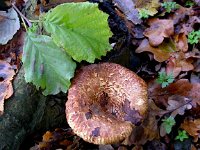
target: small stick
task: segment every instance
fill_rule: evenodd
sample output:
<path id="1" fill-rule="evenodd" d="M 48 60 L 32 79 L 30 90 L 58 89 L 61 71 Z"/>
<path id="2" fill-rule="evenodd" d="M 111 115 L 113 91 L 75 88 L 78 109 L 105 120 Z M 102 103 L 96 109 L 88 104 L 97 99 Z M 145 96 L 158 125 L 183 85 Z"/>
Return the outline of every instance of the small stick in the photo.
<path id="1" fill-rule="evenodd" d="M 27 26 L 23 17 L 21 17 L 23 23 L 26 31 L 28 30 L 27 27 Z"/>
<path id="2" fill-rule="evenodd" d="M 15 4 L 12 3 L 13 8 L 18 12 L 21 17 L 25 20 L 29 27 L 33 26 L 32 25 L 32 23 L 23 15 L 15 5 Z"/>

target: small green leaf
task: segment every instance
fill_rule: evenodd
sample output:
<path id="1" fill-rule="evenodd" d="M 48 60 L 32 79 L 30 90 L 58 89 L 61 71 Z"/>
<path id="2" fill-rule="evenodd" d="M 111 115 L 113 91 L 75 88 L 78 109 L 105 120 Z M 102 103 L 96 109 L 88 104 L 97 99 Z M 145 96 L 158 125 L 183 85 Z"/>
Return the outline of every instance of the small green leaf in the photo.
<path id="1" fill-rule="evenodd" d="M 170 13 L 171 11 L 176 9 L 180 7 L 179 6 L 176 2 L 165 2 L 160 5 L 165 8 L 166 12 Z"/>
<path id="2" fill-rule="evenodd" d="M 51 37 L 44 35 L 37 35 L 32 33 L 28 33 L 25 39 L 24 51 L 23 52 L 22 61 L 24 66 L 25 72 L 25 78 L 26 82 L 32 82 L 35 86 L 36 84 L 37 90 L 40 86 L 44 91 L 43 92 L 44 95 L 52 94 L 56 94 L 61 91 L 66 92 L 70 85 L 70 79 L 74 76 L 74 72 L 76 67 L 75 61 L 74 63 L 71 58 L 67 55 L 65 51 L 56 46 L 51 38 Z"/>
<path id="3" fill-rule="evenodd" d="M 159 75 L 157 80 L 155 81 L 160 84 L 161 84 L 162 89 L 163 88 L 166 87 L 175 80 L 174 79 L 172 72 L 170 75 L 169 73 L 169 75 L 164 72 L 159 72 Z"/>
<path id="4" fill-rule="evenodd" d="M 52 37 L 56 44 L 64 48 L 70 56 L 74 59 L 79 62 L 83 60 L 93 63 L 96 57 L 100 60 L 101 56 L 105 56 L 107 52 L 111 49 L 111 45 L 109 43 L 109 38 L 112 34 L 108 25 L 107 18 L 108 20 L 108 15 L 99 10 L 97 4 L 86 2 L 81 3 L 68 3 L 62 4 L 58 6 L 50 11 L 44 16 L 44 20 L 43 24 L 46 31 L 51 34 Z"/>
<path id="5" fill-rule="evenodd" d="M 168 82 L 163 82 L 161 85 L 162 88 L 164 88 L 168 86 Z"/>
<path id="6" fill-rule="evenodd" d="M 139 13 L 139 17 L 140 19 L 144 18 L 145 19 L 149 17 L 150 16 L 148 10 L 144 8 L 140 9 L 138 9 Z"/>
<path id="7" fill-rule="evenodd" d="M 188 34 L 188 43 L 191 44 L 197 44 L 199 42 L 200 38 L 200 30 L 196 31 L 193 30 L 193 31 Z"/>
<path id="8" fill-rule="evenodd" d="M 175 139 L 177 140 L 184 141 L 184 139 L 188 139 L 189 138 L 185 130 L 181 131 L 180 129 L 178 132 L 178 134 Z"/>
<path id="9" fill-rule="evenodd" d="M 193 1 L 189 0 L 187 0 L 185 4 L 185 6 L 191 7 L 195 5 L 195 3 Z"/>
<path id="10" fill-rule="evenodd" d="M 172 116 L 168 117 L 170 118 L 162 119 L 163 123 L 161 124 L 164 126 L 164 130 L 165 129 L 167 134 L 169 134 L 170 133 L 172 128 L 175 124 L 176 123 L 174 118 Z"/>

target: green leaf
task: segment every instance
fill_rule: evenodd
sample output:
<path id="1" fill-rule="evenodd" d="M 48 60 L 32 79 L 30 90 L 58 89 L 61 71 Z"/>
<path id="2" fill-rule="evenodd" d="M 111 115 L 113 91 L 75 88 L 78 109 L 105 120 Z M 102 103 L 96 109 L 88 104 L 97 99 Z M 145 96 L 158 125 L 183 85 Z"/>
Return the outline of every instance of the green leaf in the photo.
<path id="1" fill-rule="evenodd" d="M 174 81 L 173 73 L 170 73 L 169 75 L 164 72 L 159 72 L 159 75 L 157 79 L 156 80 L 157 83 L 161 84 L 162 88 L 166 87 L 171 83 Z"/>
<path id="2" fill-rule="evenodd" d="M 40 86 L 44 91 L 43 92 L 44 95 L 52 94 L 56 94 L 61 91 L 66 92 L 70 85 L 70 79 L 73 77 L 76 66 L 75 62 L 73 62 L 71 58 L 67 55 L 65 51 L 64 51 L 58 47 L 56 45 L 51 38 L 51 37 L 44 35 L 37 35 L 32 33 L 28 33 L 25 39 L 24 51 L 23 52 L 22 61 L 24 66 L 25 72 L 25 78 L 26 82 L 32 82 L 35 86 L 36 84 L 37 90 Z"/>
<path id="3" fill-rule="evenodd" d="M 147 9 L 143 8 L 142 9 L 138 9 L 139 13 L 139 17 L 140 19 L 144 18 L 145 19 L 149 17 L 149 13 Z"/>
<path id="4" fill-rule="evenodd" d="M 163 6 L 166 10 L 166 12 L 170 13 L 171 11 L 176 9 L 180 7 L 179 6 L 176 2 L 165 2 L 160 5 Z"/>
<path id="5" fill-rule="evenodd" d="M 188 0 L 185 2 L 185 6 L 191 7 L 195 5 L 195 3 L 193 1 L 189 0 Z"/>
<path id="6" fill-rule="evenodd" d="M 167 82 L 163 82 L 161 85 L 162 88 L 164 88 L 168 86 L 170 84 Z"/>
<path id="7" fill-rule="evenodd" d="M 175 124 L 176 123 L 174 118 L 171 116 L 165 119 L 162 119 L 163 123 L 161 124 L 163 125 L 166 132 L 168 135 L 170 133 L 172 128 Z"/>
<path id="8" fill-rule="evenodd" d="M 106 55 L 107 51 L 111 49 L 111 45 L 109 43 L 109 38 L 112 34 L 110 31 L 107 20 L 108 19 L 108 15 L 99 10 L 97 4 L 86 2 L 81 3 L 66 3 L 58 6 L 47 13 L 44 17 L 43 24 L 46 31 L 51 34 L 52 37 L 56 44 L 64 48 L 70 56 L 74 59 L 79 62 L 83 60 L 93 63 L 96 58 L 100 59 L 101 57 Z"/>
<path id="9" fill-rule="evenodd" d="M 184 141 L 184 139 L 188 139 L 189 138 L 185 130 L 181 131 L 180 129 L 178 132 L 178 134 L 175 139 L 177 140 Z"/>
<path id="10" fill-rule="evenodd" d="M 199 42 L 200 38 L 200 30 L 196 31 L 193 30 L 193 31 L 188 34 L 188 43 L 191 44 L 197 44 Z"/>

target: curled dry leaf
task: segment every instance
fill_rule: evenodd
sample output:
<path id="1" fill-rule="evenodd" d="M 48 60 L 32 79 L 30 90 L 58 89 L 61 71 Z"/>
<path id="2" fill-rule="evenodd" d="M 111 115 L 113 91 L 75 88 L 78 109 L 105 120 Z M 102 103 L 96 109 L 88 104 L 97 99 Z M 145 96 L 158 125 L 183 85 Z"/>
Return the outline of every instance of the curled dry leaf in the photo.
<path id="1" fill-rule="evenodd" d="M 158 11 L 157 10 L 160 5 L 159 0 L 141 0 L 143 1 L 137 0 L 132 0 L 135 1 L 136 8 L 139 10 L 142 9 L 144 9 L 149 12 L 147 13 L 151 16 L 155 15 Z"/>
<path id="2" fill-rule="evenodd" d="M 75 142 L 68 140 L 68 138 L 74 135 L 72 131 L 70 130 L 65 130 L 58 128 L 53 131 L 54 132 L 47 131 L 43 136 L 42 142 L 39 142 L 39 145 L 34 146 L 32 149 L 32 150 L 41 149 L 55 149 L 60 148 L 67 149 L 71 149 L 71 147 Z"/>
<path id="3" fill-rule="evenodd" d="M 189 96 L 193 98 L 193 99 L 192 103 L 194 107 L 195 107 L 199 106 L 198 108 L 200 109 L 200 83 L 193 83 L 192 86 L 192 88 L 189 92 Z"/>
<path id="4" fill-rule="evenodd" d="M 199 50 L 194 48 L 193 50 L 186 53 L 185 53 L 181 51 L 174 53 L 173 53 L 172 57 L 168 59 L 167 65 L 166 69 L 167 73 L 173 73 L 174 77 L 177 77 L 180 73 L 181 71 L 185 71 L 185 72 L 193 70 L 196 72 L 198 72 L 199 63 L 198 59 L 200 58 L 200 52 Z"/>
<path id="5" fill-rule="evenodd" d="M 159 136 L 158 125 L 157 127 L 158 120 L 156 120 L 155 116 L 148 116 L 143 125 L 141 125 L 133 129 L 133 131 L 129 138 L 128 145 L 132 145 L 133 144 L 138 145 L 142 145 L 146 143 L 148 141 L 150 141 L 154 139 L 157 139 Z"/>
<path id="6" fill-rule="evenodd" d="M 200 83 L 196 83 L 194 84 L 190 83 L 187 79 L 181 79 L 169 85 L 169 86 L 165 88 L 161 88 L 161 86 L 154 82 L 150 82 L 149 85 L 148 92 L 149 98 L 153 98 L 156 104 L 156 105 L 162 107 L 167 108 L 168 104 L 168 100 L 169 101 L 171 96 L 176 95 L 182 97 L 184 97 L 182 101 L 181 99 L 183 105 L 184 105 L 183 102 L 188 99 L 184 99 L 187 98 L 191 100 L 191 103 L 195 108 L 198 103 L 200 106 Z"/>
<path id="7" fill-rule="evenodd" d="M 18 16 L 16 11 L 12 8 L 11 8 L 7 11 L 9 12 L 4 11 L 0 11 L 1 18 L 2 18 L 3 16 L 3 20 L 1 19 L 0 24 L 0 44 L 4 44 L 3 45 L 7 43 L 10 39 L 12 39 L 14 35 L 20 27 L 20 24 Z"/>
<path id="8" fill-rule="evenodd" d="M 37 6 L 35 8 L 34 12 L 36 16 L 39 16 L 41 12 L 45 11 L 43 10 L 48 10 L 58 5 L 65 3 L 80 2 L 84 2 L 87 0 L 49 0 L 51 1 L 47 0 L 41 0 L 41 3 L 37 4 Z"/>
<path id="9" fill-rule="evenodd" d="M 141 19 L 138 18 L 139 14 L 138 16 L 138 12 L 136 8 L 135 7 L 135 3 L 131 0 L 113 0 L 113 3 L 124 13 L 128 20 L 130 20 L 132 23 L 137 24 L 141 23 Z"/>
<path id="10" fill-rule="evenodd" d="M 184 52 L 186 52 L 188 49 L 188 43 L 187 38 L 185 34 L 186 33 L 181 33 L 176 35 L 175 34 L 174 38 L 177 50 Z"/>
<path id="11" fill-rule="evenodd" d="M 169 57 L 170 59 L 170 57 L 175 50 L 176 52 L 176 48 L 172 40 L 167 40 L 165 41 L 157 47 L 154 47 L 150 45 L 148 40 L 146 39 L 144 39 L 139 46 L 135 51 L 137 53 L 145 52 L 146 51 L 150 52 L 154 54 L 154 59 L 159 62 L 161 62 L 166 61 Z"/>
<path id="12" fill-rule="evenodd" d="M 13 89 L 11 81 L 13 78 L 13 77 L 15 74 L 14 70 L 12 68 L 9 63 L 0 60 L 0 115 L 2 115 L 4 110 L 4 100 L 9 98 L 13 93 Z"/>
<path id="13" fill-rule="evenodd" d="M 171 116 L 175 118 L 175 117 L 177 114 L 182 115 L 184 115 L 186 109 L 187 110 L 188 110 L 192 108 L 191 101 L 191 100 L 183 96 L 175 95 L 173 95 L 168 98 L 168 102 L 167 111 L 168 109 L 171 113 L 172 111 Z"/>
<path id="14" fill-rule="evenodd" d="M 194 137 L 194 142 L 197 142 L 198 140 L 199 137 L 200 139 L 200 119 L 190 120 L 186 118 L 182 124 L 181 123 L 181 128 L 185 130 L 186 132 L 187 130 L 187 133 L 193 137 Z"/>
<path id="15" fill-rule="evenodd" d="M 190 8 L 182 7 L 180 4 L 179 7 L 176 11 L 175 13 L 171 14 L 170 13 L 169 19 L 173 20 L 174 24 L 179 24 L 184 20 L 186 19 L 186 16 L 191 15 L 192 11 L 192 8 Z"/>
<path id="16" fill-rule="evenodd" d="M 194 69 L 194 67 L 192 63 L 193 63 L 193 59 L 186 58 L 188 57 L 184 54 L 186 53 L 180 52 L 176 53 L 173 53 L 173 56 L 170 58 L 168 60 L 166 69 L 167 73 L 173 73 L 173 76 L 176 77 L 179 75 L 181 71 L 189 71 Z"/>
<path id="17" fill-rule="evenodd" d="M 187 22 L 182 25 L 182 31 L 187 35 L 189 35 L 187 34 L 195 29 L 193 28 L 195 24 L 197 25 L 198 24 L 199 26 L 200 22 L 200 18 L 196 16 L 190 16 Z"/>
<path id="18" fill-rule="evenodd" d="M 145 36 L 148 37 L 150 45 L 153 46 L 157 46 L 161 44 L 163 42 L 164 38 L 169 37 L 174 34 L 174 27 L 173 20 L 168 19 L 164 19 L 152 18 L 154 19 L 149 19 L 148 24 L 149 25 L 151 26 L 145 30 L 144 33 Z"/>
<path id="19" fill-rule="evenodd" d="M 142 145 L 146 143 L 147 141 L 151 141 L 159 138 L 159 129 L 157 125 L 160 117 L 166 112 L 157 107 L 152 99 L 149 99 L 149 112 L 146 118 L 143 123 L 139 126 L 136 127 L 133 131 L 127 142 L 128 145 L 132 145 L 133 144 L 138 145 Z"/>
<path id="20" fill-rule="evenodd" d="M 190 77 L 190 82 L 193 83 L 200 83 L 200 74 L 192 73 Z"/>

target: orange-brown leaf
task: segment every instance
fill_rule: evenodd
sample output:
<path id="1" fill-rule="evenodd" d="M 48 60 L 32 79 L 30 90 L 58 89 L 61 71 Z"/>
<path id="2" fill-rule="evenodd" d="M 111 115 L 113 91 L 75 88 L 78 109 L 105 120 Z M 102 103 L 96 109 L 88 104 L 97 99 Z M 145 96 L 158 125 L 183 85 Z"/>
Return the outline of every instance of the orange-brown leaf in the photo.
<path id="1" fill-rule="evenodd" d="M 137 53 L 145 52 L 146 51 L 150 52 L 154 54 L 154 59 L 158 61 L 158 62 L 162 62 L 167 60 L 171 56 L 172 52 L 176 50 L 176 49 L 173 42 L 171 40 L 164 42 L 160 45 L 158 47 L 154 47 L 150 45 L 148 40 L 146 39 L 144 39 L 139 46 L 135 51 Z"/>
<path id="2" fill-rule="evenodd" d="M 174 36 L 174 38 L 176 45 L 177 50 L 184 52 L 186 52 L 188 49 L 188 41 L 186 35 L 184 33 L 180 33 L 180 34 Z"/>
<path id="3" fill-rule="evenodd" d="M 191 120 L 187 119 L 186 118 L 182 124 L 181 123 L 181 128 L 183 129 L 193 137 L 194 137 L 194 141 L 197 142 L 198 140 L 199 137 L 200 139 L 200 119 Z"/>
<path id="4" fill-rule="evenodd" d="M 1 79 L 0 86 L 0 115 L 2 115 L 4 110 L 4 100 L 9 98 L 13 93 L 13 89 L 11 81 L 12 81 L 13 77 L 15 74 L 14 70 L 12 68 L 9 63 L 8 63 L 4 61 L 0 60 L 0 81 Z"/>
<path id="5" fill-rule="evenodd" d="M 193 63 L 193 59 L 188 59 L 185 54 L 186 53 L 180 52 L 176 53 L 174 53 L 173 56 L 174 57 L 172 57 L 168 60 L 166 69 L 167 73 L 173 73 L 173 76 L 176 77 L 179 75 L 181 71 L 189 71 L 194 69 L 194 67 L 192 63 Z"/>
<path id="6" fill-rule="evenodd" d="M 131 145 L 133 144 L 138 145 L 142 145 L 146 143 L 148 141 L 152 141 L 154 139 L 158 139 L 159 137 L 159 129 L 157 125 L 159 120 L 159 117 L 157 116 L 162 116 L 164 113 L 164 111 L 158 108 L 155 104 L 150 98 L 149 100 L 149 111 L 148 115 L 144 121 L 141 125 L 134 128 L 132 133 L 128 140 L 128 144 Z"/>
<path id="7" fill-rule="evenodd" d="M 49 131 L 47 131 L 43 136 L 43 142 L 50 142 L 51 139 L 53 139 L 53 134 Z"/>
<path id="8" fill-rule="evenodd" d="M 197 105 L 195 104 L 200 104 L 200 83 L 195 83 L 195 84 L 190 83 L 187 79 L 181 79 L 176 82 L 171 84 L 167 87 L 165 88 L 161 88 L 161 86 L 154 82 L 155 83 L 149 83 L 148 93 L 150 98 L 154 99 L 157 106 L 166 107 L 168 106 L 168 100 L 170 100 L 169 98 L 174 95 L 179 96 L 183 98 L 189 98 L 192 102 L 193 106 Z"/>
<path id="9" fill-rule="evenodd" d="M 147 37 L 148 37 L 150 45 L 153 46 L 157 46 L 161 44 L 163 42 L 164 38 L 169 37 L 174 34 L 174 27 L 173 20 L 166 19 L 162 19 L 154 18 L 148 21 L 148 23 L 150 26 L 150 28 L 148 28 L 144 31 L 144 35 Z"/>

